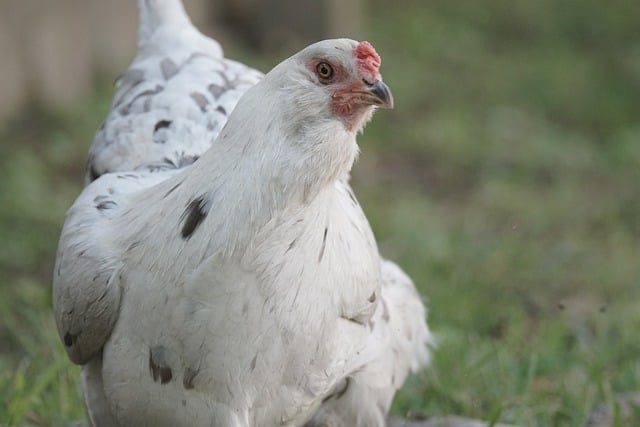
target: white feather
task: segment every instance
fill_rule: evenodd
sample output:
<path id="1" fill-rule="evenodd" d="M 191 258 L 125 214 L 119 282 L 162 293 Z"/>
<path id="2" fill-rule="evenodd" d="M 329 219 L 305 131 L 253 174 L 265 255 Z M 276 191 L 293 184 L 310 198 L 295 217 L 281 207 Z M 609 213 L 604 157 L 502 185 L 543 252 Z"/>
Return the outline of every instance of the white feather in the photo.
<path id="1" fill-rule="evenodd" d="M 346 39 L 317 43 L 281 63 L 254 87 L 261 74 L 224 58 L 216 42 L 201 35 L 192 27 L 178 0 L 141 0 L 140 52 L 118 86 L 110 115 L 96 135 L 90 156 L 88 181 L 93 180 L 70 209 L 61 237 L 54 276 L 54 305 L 59 332 L 72 361 L 83 365 L 85 401 L 93 425 L 201 425 L 242 426 L 323 424 L 363 426 L 383 425 L 395 391 L 401 386 L 409 371 L 426 365 L 431 336 L 425 322 L 425 309 L 411 281 L 396 265 L 380 258 L 371 229 L 346 180 L 357 153 L 355 135 L 371 117 L 373 108 L 363 114 L 355 129 L 349 130 L 329 113 L 330 95 L 309 77 L 306 61 L 321 54 L 350 65 L 348 56 L 336 52 L 351 52 L 356 42 Z M 216 78 L 225 83 L 206 104 L 192 93 L 202 94 Z M 196 163 L 181 160 L 200 156 Z M 158 83 L 164 90 L 152 93 Z"/>

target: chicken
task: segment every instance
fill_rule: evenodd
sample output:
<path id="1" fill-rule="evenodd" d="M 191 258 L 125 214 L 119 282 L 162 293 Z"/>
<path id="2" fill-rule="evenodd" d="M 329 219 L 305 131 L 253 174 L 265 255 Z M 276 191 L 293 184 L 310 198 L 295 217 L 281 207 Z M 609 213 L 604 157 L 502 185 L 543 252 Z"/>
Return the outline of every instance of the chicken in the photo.
<path id="1" fill-rule="evenodd" d="M 425 323 L 425 308 L 410 279 L 395 264 L 380 257 L 371 229 L 347 181 L 358 150 L 356 138 L 377 107 L 391 107 L 393 99 L 379 72 L 380 58 L 370 44 L 346 39 L 319 41 L 284 61 L 265 76 L 222 56 L 219 44 L 195 31 L 178 0 L 140 0 L 139 54 L 119 81 L 111 112 L 91 147 L 86 187 L 69 211 L 60 239 L 53 281 L 53 302 L 58 330 L 71 361 L 81 365 L 85 403 L 93 425 L 282 426 L 382 426 L 394 395 L 410 371 L 426 365 L 431 334 Z"/>

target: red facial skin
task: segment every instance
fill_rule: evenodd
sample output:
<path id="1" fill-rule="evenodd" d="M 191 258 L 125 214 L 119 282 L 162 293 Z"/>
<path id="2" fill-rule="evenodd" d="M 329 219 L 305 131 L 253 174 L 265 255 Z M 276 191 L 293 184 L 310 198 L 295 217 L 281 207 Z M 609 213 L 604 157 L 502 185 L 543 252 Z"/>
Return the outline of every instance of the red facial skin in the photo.
<path id="1" fill-rule="evenodd" d="M 369 42 L 362 41 L 354 49 L 354 53 L 356 65 L 356 76 L 349 75 L 340 65 L 331 63 L 334 73 L 330 79 L 324 79 L 318 77 L 320 82 L 327 85 L 331 85 L 335 88 L 332 95 L 332 111 L 343 120 L 346 128 L 351 131 L 360 120 L 361 114 L 367 111 L 372 104 L 371 99 L 367 95 L 370 86 L 382 79 L 379 69 L 381 62 L 380 57 Z M 322 59 L 315 59 L 309 64 L 309 68 L 317 74 L 316 69 L 321 62 L 329 62 Z"/>

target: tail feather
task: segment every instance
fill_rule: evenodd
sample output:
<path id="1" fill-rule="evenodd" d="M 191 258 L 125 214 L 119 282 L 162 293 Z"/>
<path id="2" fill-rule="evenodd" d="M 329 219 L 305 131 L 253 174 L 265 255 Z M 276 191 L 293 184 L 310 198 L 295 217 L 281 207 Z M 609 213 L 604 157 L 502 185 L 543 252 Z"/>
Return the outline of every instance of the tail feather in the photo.
<path id="1" fill-rule="evenodd" d="M 116 91 L 109 114 L 95 136 L 89 154 L 85 183 L 89 184 L 105 173 L 140 170 L 158 171 L 181 168 L 190 164 L 209 148 L 226 122 L 228 116 L 244 92 L 260 80 L 262 74 L 242 64 L 226 59 L 218 42 L 200 33 L 191 23 L 180 0 L 138 0 L 140 25 L 138 52 L 130 66 L 116 81 Z"/>
<path id="2" fill-rule="evenodd" d="M 170 25 L 188 27 L 192 27 L 191 21 L 186 13 L 181 0 L 138 0 L 139 16 L 138 42 L 140 48 L 150 41 L 154 32 L 160 27 L 164 25 Z"/>

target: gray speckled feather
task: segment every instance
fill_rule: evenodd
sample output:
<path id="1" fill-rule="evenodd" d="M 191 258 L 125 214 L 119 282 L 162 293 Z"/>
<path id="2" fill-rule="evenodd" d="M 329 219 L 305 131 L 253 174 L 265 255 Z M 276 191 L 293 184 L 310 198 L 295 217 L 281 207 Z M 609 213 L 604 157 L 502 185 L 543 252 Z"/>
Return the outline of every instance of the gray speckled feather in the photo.
<path id="1" fill-rule="evenodd" d="M 192 26 L 175 0 L 153 0 L 147 4 L 142 3 L 141 23 L 150 25 L 141 28 L 140 35 L 146 37 L 140 41 L 138 53 L 130 66 L 117 80 L 111 111 L 96 134 L 90 149 L 86 181 L 91 182 L 104 173 L 139 169 L 152 164 L 185 164 L 180 158 L 191 158 L 201 155 L 215 139 L 226 122 L 228 112 L 232 111 L 241 95 L 263 77 L 261 73 L 224 57 L 217 42 L 201 34 Z M 164 144 L 157 144 L 157 124 L 168 120 L 172 120 L 172 126 L 166 129 L 162 138 Z M 169 30 L 162 19 L 174 18 L 180 16 Z"/>

